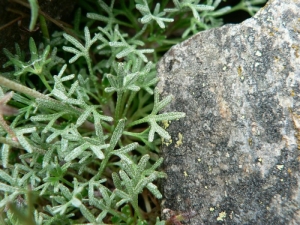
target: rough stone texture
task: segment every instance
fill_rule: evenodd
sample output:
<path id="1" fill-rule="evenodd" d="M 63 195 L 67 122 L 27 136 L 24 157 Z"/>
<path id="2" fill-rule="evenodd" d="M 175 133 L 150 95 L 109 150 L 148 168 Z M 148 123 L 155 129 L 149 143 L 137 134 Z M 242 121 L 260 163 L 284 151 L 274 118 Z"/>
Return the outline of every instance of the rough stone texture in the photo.
<path id="1" fill-rule="evenodd" d="M 158 72 L 160 79 L 159 87 L 163 96 L 170 94 L 174 95 L 174 101 L 166 111 L 180 111 L 186 113 L 186 118 L 172 123 L 167 128 L 173 139 L 163 145 L 164 168 L 168 176 L 162 187 L 165 198 L 162 204 L 163 208 L 167 208 L 181 212 L 194 211 L 198 214 L 184 223 L 189 225 L 211 224 L 300 224 L 300 170 L 299 166 L 300 122 L 300 86 L 300 1 L 292 0 L 272 0 L 252 18 L 238 25 L 227 25 L 217 29 L 201 32 L 184 42 L 175 46 L 163 57 L 158 66 Z"/>

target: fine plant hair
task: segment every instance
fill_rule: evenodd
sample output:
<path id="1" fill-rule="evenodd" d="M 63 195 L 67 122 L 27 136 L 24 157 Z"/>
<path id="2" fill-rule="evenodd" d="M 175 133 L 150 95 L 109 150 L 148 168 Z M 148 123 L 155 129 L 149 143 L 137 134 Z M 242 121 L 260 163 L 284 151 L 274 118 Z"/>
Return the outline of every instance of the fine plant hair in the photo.
<path id="1" fill-rule="evenodd" d="M 158 180 L 166 178 L 166 174 L 159 169 L 163 161 L 159 154 L 160 139 L 171 139 L 170 134 L 162 127 L 162 122 L 181 119 L 186 115 L 180 112 L 160 112 L 173 100 L 171 95 L 161 99 L 157 87 L 156 64 L 161 56 L 173 45 L 200 31 L 223 25 L 222 16 L 241 9 L 253 15 L 266 0 L 242 0 L 234 7 L 228 6 L 220 7 L 222 0 L 177 0 L 156 2 L 147 0 L 113 1 L 79 1 L 74 21 L 72 30 L 68 32 L 57 30 L 49 37 L 47 27 L 43 27 L 44 43 L 38 44 L 30 37 L 29 44 L 30 54 L 25 54 L 16 43 L 15 52 L 4 50 L 8 60 L 3 66 L 11 71 L 0 74 L 0 176 L 0 224 L 18 225 L 119 224 L 140 225 L 153 224 L 160 225 L 173 223 L 169 220 L 161 220 L 160 215 L 159 199 L 163 197 L 158 187 Z M 39 15 L 37 1 L 29 0 L 32 14 L 30 28 L 33 29 Z"/>

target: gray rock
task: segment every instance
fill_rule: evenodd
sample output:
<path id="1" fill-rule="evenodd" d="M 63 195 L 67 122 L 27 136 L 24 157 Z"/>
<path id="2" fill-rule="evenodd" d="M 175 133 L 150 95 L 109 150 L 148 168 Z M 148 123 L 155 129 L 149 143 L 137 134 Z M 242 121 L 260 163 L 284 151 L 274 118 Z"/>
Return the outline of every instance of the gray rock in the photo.
<path id="1" fill-rule="evenodd" d="M 181 212 L 195 212 L 195 216 L 186 220 L 185 224 L 195 225 L 208 224 L 300 224 L 300 170 L 299 166 L 300 122 L 300 42 L 300 2 L 295 0 L 272 0 L 253 17 L 238 25 L 229 25 L 199 33 L 184 42 L 173 47 L 161 60 L 158 66 L 158 73 L 160 78 L 159 89 L 163 96 L 172 94 L 175 99 L 166 111 L 178 111 L 186 113 L 186 118 L 170 123 L 164 122 L 172 138 L 171 142 L 165 140 L 162 149 L 165 160 L 164 169 L 168 176 L 162 187 L 165 198 L 162 204 L 163 208 Z"/>

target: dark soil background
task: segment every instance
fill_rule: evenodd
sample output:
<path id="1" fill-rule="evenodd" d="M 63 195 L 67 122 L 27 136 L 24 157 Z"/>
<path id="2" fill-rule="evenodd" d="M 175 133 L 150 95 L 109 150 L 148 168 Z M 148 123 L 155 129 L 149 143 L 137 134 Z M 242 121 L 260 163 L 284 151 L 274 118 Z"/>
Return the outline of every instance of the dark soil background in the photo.
<path id="1" fill-rule="evenodd" d="M 15 53 L 15 43 L 18 43 L 23 50 L 28 53 L 28 42 L 30 37 L 33 37 L 37 43 L 42 42 L 42 33 L 39 27 L 38 21 L 36 27 L 31 33 L 28 29 L 30 20 L 30 12 L 29 8 L 17 3 L 22 0 L 0 0 L 0 68 L 0 72 L 4 72 L 6 70 L 1 67 L 7 61 L 7 57 L 3 54 L 3 48 L 7 48 L 10 52 Z M 71 24 L 74 16 L 74 11 L 78 2 L 73 0 L 44 0 L 39 2 L 41 11 L 42 11 L 54 19 L 62 21 Z M 225 24 L 230 23 L 240 23 L 251 16 L 246 11 L 237 11 L 223 17 Z M 229 5 L 234 6 L 240 2 L 240 0 L 227 0 L 219 5 L 219 8 Z M 48 21 L 48 28 L 50 33 L 60 28 Z M 22 1 L 27 4 L 27 1 Z"/>

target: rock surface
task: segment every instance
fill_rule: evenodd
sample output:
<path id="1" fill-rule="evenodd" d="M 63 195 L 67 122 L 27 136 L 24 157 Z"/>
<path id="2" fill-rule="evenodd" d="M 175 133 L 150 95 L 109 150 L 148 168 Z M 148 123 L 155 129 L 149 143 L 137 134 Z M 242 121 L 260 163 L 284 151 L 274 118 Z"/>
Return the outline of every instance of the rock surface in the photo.
<path id="1" fill-rule="evenodd" d="M 170 123 L 167 129 L 172 137 L 172 141 L 166 141 L 162 148 L 165 160 L 164 169 L 168 176 L 162 187 L 165 198 L 162 207 L 181 212 L 195 211 L 197 215 L 186 220 L 185 224 L 195 225 L 206 224 L 300 224 L 300 183 L 299 152 L 298 147 L 300 143 L 300 77 L 300 1 L 292 0 L 272 0 L 253 17 L 238 25 L 229 25 L 199 33 L 181 44 L 175 46 L 163 57 L 158 66 L 160 81 L 159 86 L 162 96 L 172 94 L 175 99 L 166 111 L 178 111 L 186 113 L 186 118 Z"/>

